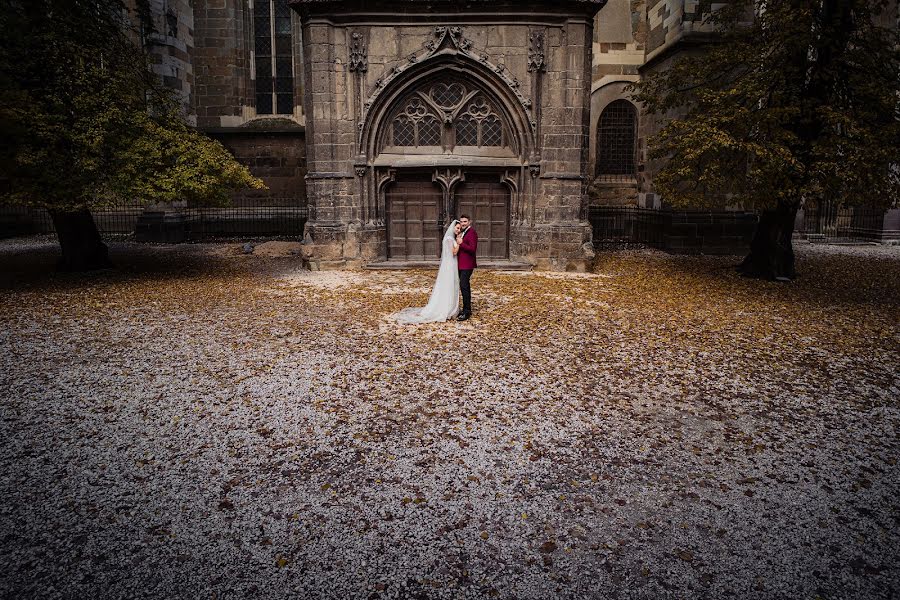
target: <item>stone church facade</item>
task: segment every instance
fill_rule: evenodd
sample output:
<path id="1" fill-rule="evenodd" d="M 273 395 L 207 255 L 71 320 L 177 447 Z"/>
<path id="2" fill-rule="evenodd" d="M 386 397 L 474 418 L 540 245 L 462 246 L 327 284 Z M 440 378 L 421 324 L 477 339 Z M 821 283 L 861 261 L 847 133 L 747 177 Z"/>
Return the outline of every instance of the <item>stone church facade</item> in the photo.
<path id="1" fill-rule="evenodd" d="M 436 261 L 440 232 L 451 217 L 468 212 L 475 220 L 485 261 L 553 269 L 582 269 L 592 257 L 592 239 L 638 241 L 676 252 L 741 252 L 749 242 L 757 215 L 740 211 L 672 211 L 654 190 L 653 175 L 660 166 L 647 159 L 647 140 L 663 125 L 631 100 L 627 86 L 662 68 L 704 39 L 703 2 L 689 0 L 130 0 L 131 13 L 156 71 L 167 85 L 180 92 L 187 117 L 201 130 L 218 139 L 268 185 L 270 190 L 241 192 L 219 222 L 223 233 L 295 235 L 303 238 L 306 257 L 313 268 L 339 268 L 378 264 L 418 264 Z M 859 222 L 858 214 L 836 209 L 798 224 L 798 232 L 821 235 L 825 226 L 876 240 L 900 239 L 900 209 Z M 177 241 L 184 238 L 191 207 L 172 205 L 145 209 L 135 225 L 138 238 Z M 286 228 L 283 215 L 302 215 L 306 222 L 295 220 Z"/>
<path id="2" fill-rule="evenodd" d="M 590 170 L 588 156 L 591 40 L 594 18 L 602 0 L 558 0 L 554 2 L 400 2 L 373 2 L 293 0 L 301 18 L 306 71 L 307 193 L 310 209 L 305 238 L 309 263 L 318 268 L 431 261 L 438 257 L 440 236 L 451 218 L 465 213 L 472 217 L 479 232 L 479 252 L 484 261 L 517 261 L 547 269 L 581 269 L 593 254 L 590 229 L 585 217 L 585 184 Z"/>

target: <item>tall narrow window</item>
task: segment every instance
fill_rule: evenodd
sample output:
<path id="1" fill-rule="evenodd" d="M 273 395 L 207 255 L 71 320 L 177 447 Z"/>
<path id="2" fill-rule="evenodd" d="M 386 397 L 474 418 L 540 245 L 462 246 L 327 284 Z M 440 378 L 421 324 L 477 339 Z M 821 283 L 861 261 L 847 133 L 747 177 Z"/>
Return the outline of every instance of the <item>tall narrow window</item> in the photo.
<path id="1" fill-rule="evenodd" d="M 601 114 L 598 126 L 597 147 L 597 175 L 634 175 L 636 171 L 635 150 L 637 119 L 636 109 L 629 101 L 620 99 L 609 104 Z"/>
<path id="2" fill-rule="evenodd" d="M 286 0 L 255 0 L 254 5 L 254 38 L 256 89 L 256 114 L 293 114 L 294 101 L 293 96 L 293 59 L 291 29 L 291 10 Z"/>

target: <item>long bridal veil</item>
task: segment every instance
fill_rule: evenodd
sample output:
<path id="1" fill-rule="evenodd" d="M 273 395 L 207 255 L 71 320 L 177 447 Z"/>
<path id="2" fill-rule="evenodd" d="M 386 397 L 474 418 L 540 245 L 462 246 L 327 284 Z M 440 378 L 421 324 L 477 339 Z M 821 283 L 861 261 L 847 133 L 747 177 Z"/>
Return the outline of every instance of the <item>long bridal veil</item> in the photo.
<path id="1" fill-rule="evenodd" d="M 398 322 L 411 324 L 416 323 L 441 322 L 456 316 L 459 311 L 459 278 L 457 264 L 457 258 L 453 253 L 453 245 L 455 240 L 454 228 L 458 221 L 454 220 L 443 235 L 440 265 L 433 289 L 429 301 L 425 307 L 405 308 L 393 316 Z"/>

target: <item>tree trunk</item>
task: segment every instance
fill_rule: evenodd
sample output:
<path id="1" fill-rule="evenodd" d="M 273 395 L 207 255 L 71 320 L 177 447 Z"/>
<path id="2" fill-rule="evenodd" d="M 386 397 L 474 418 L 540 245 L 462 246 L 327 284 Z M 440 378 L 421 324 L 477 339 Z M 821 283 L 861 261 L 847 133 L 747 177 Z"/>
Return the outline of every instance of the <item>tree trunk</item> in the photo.
<path id="1" fill-rule="evenodd" d="M 739 267 L 739 271 L 746 276 L 771 280 L 782 279 L 793 279 L 795 275 L 795 259 L 792 244 L 792 237 L 798 205 L 780 202 L 775 209 L 763 211 L 752 241 L 749 253 Z"/>
<path id="2" fill-rule="evenodd" d="M 102 240 L 90 211 L 86 209 L 72 211 L 63 211 L 49 210 L 60 244 L 62 255 L 57 266 L 60 271 L 75 272 L 94 270 L 108 268 L 113 266 L 108 257 L 108 248 Z"/>

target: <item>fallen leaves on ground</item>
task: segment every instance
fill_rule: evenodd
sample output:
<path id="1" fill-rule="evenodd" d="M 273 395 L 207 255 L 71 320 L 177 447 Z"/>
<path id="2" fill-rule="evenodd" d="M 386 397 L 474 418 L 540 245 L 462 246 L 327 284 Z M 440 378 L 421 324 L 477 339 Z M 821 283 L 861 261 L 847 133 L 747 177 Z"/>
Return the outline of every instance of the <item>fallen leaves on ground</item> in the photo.
<path id="1" fill-rule="evenodd" d="M 74 278 L 28 267 L 53 264 L 45 247 L 37 255 L 0 251 L 4 293 L 0 301 L 0 386 L 4 387 L 1 521 L 8 535 L 1 555 L 12 568 L 0 581 L 0 596 L 65 586 L 74 594 L 167 597 L 185 590 L 249 596 L 279 587 L 310 598 L 325 589 L 340 597 L 459 596 L 459 590 L 521 598 L 602 597 L 605 589 L 628 589 L 633 598 L 657 598 L 701 584 L 709 594 L 751 597 L 872 596 L 898 586 L 897 473 L 900 384 L 900 252 L 799 249 L 801 278 L 789 285 L 747 280 L 734 274 L 734 257 L 676 257 L 648 251 L 601 254 L 594 274 L 556 274 L 477 271 L 473 279 L 475 318 L 464 323 L 400 326 L 389 319 L 393 311 L 426 304 L 433 271 L 314 273 L 299 271 L 296 259 L 247 256 L 212 246 L 158 246 L 114 245 L 121 270 Z M 128 552 L 130 563 L 97 564 Z M 181 556 L 164 575 L 154 566 Z M 245 575 L 229 575 L 234 564 L 245 565 Z M 72 555 L 69 539 L 83 540 Z"/>

